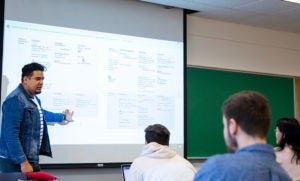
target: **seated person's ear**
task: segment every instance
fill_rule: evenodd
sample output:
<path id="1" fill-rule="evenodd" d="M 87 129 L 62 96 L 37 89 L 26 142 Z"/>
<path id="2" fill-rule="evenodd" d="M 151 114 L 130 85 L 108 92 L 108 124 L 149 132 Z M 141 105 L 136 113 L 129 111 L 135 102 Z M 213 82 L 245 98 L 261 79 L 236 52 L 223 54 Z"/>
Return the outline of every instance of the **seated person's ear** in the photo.
<path id="1" fill-rule="evenodd" d="M 229 121 L 229 131 L 232 136 L 235 136 L 237 133 L 238 129 L 238 125 L 236 121 L 234 120 L 236 119 L 231 118 Z"/>

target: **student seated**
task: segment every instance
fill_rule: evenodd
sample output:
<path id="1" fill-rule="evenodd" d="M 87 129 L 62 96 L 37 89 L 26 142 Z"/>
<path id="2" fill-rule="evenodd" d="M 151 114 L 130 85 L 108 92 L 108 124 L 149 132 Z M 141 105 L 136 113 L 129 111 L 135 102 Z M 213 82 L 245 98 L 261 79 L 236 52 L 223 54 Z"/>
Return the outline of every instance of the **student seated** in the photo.
<path id="1" fill-rule="evenodd" d="M 203 163 L 195 177 L 194 181 L 278 181 L 291 181 L 291 179 L 285 171 L 276 161 L 273 146 L 266 143 L 266 137 L 270 127 L 271 121 L 271 117 L 270 110 L 267 99 L 259 93 L 250 91 L 244 91 L 231 96 L 224 102 L 222 107 L 223 119 L 223 134 L 229 153 L 226 154 L 213 156 Z"/>
<path id="2" fill-rule="evenodd" d="M 282 118 L 277 121 L 277 122 L 275 131 L 277 147 L 275 149 L 276 159 L 280 164 L 294 180 L 300 180 L 300 126 L 299 121 L 293 118 Z"/>
<path id="3" fill-rule="evenodd" d="M 174 152 L 170 149 L 169 144 L 170 133 L 168 129 L 164 126 L 159 124 L 149 125 L 145 130 L 145 145 L 140 156 L 141 157 L 136 158 L 131 165 L 128 175 L 130 181 L 192 181 L 194 177 L 196 171 L 193 165 L 185 159 Z"/>

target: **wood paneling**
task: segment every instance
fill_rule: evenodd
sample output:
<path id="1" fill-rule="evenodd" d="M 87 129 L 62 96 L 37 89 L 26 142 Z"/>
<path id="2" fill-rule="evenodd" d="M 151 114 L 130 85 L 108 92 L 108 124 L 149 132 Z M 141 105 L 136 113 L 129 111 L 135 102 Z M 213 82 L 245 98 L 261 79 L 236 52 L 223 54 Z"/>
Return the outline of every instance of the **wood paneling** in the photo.
<path id="1" fill-rule="evenodd" d="M 295 97 L 295 116 L 300 122 L 300 77 L 296 77 L 294 80 L 294 81 L 295 86 L 294 84 L 295 89 L 294 91 Z"/>

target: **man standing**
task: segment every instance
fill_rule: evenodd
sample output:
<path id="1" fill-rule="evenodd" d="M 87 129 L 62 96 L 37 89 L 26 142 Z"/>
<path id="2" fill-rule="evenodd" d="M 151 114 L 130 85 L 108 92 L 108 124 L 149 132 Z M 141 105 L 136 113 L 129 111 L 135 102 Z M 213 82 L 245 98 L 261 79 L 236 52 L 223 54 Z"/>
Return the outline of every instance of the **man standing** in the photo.
<path id="1" fill-rule="evenodd" d="M 36 95 L 41 93 L 44 77 L 43 73 L 45 69 L 43 65 L 36 63 L 31 63 L 26 65 L 22 69 L 22 75 L 21 84 L 8 95 L 2 106 L 2 122 L 0 140 L 0 172 L 21 172 L 26 173 L 40 170 L 39 163 L 39 155 L 52 156 L 49 139 L 46 121 L 49 122 L 67 123 L 72 121 L 73 112 L 72 112 L 67 109 L 62 113 L 54 113 L 44 110 L 41 105 L 41 102 Z"/>
<path id="2" fill-rule="evenodd" d="M 142 152 L 141 156 L 135 159 L 132 164 L 129 171 L 129 180 L 132 181 L 192 181 L 194 177 L 196 171 L 193 165 L 182 157 L 177 154 L 169 148 L 169 144 L 170 134 L 169 130 L 164 126 L 160 124 L 149 125 L 145 130 L 145 145 Z"/>
<path id="3" fill-rule="evenodd" d="M 267 144 L 266 137 L 271 124 L 271 115 L 267 99 L 265 97 L 258 93 L 250 91 L 243 91 L 233 95 L 224 102 L 222 107 L 223 119 L 223 133 L 226 145 L 230 153 L 222 155 L 217 155 L 210 158 L 202 165 L 195 177 L 194 181 L 208 180 L 215 180 L 230 181 L 234 180 L 265 181 L 290 181 L 291 179 L 283 169 L 276 161 L 273 146 Z"/>

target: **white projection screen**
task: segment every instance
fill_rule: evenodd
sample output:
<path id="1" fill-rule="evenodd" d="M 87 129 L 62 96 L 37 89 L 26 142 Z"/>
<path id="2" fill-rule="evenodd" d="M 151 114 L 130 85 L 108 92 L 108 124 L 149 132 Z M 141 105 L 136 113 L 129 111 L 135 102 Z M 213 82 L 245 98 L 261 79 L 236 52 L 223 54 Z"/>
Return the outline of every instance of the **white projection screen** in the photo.
<path id="1" fill-rule="evenodd" d="M 186 64 L 184 57 L 184 37 L 183 33 L 184 25 L 184 14 L 182 9 L 164 7 L 160 5 L 131 0 L 5 0 L 1 96 L 1 106 L 8 93 L 17 87 L 21 80 L 21 68 L 26 64 L 32 62 L 38 62 L 46 66 L 45 77 L 42 93 L 38 95 L 42 102 L 42 107 L 48 111 L 61 112 L 67 108 L 74 111 L 74 122 L 67 125 L 52 124 L 48 126 L 53 155 L 53 158 L 41 156 L 39 161 L 44 165 L 86 165 L 98 167 L 110 166 L 114 164 L 131 162 L 140 154 L 145 141 L 144 130 L 148 125 L 158 123 L 165 125 L 171 131 L 170 147 L 181 155 L 185 156 L 184 133 L 184 71 Z"/>

